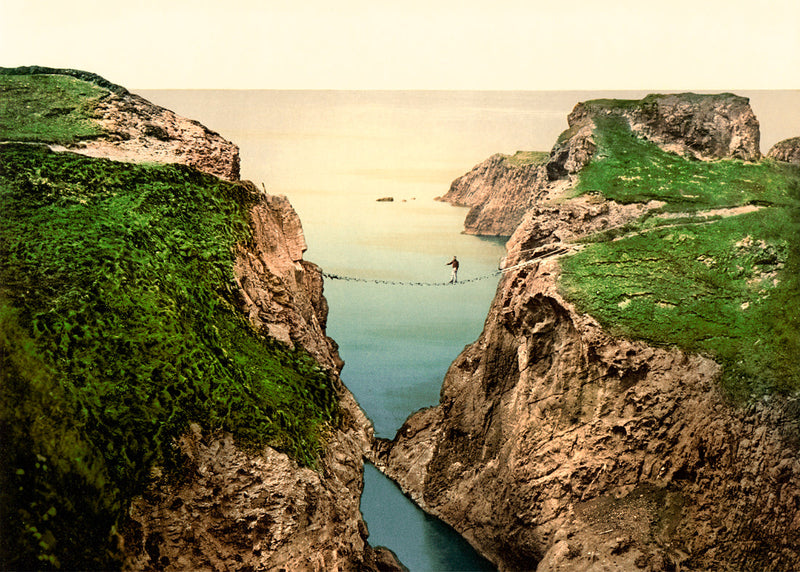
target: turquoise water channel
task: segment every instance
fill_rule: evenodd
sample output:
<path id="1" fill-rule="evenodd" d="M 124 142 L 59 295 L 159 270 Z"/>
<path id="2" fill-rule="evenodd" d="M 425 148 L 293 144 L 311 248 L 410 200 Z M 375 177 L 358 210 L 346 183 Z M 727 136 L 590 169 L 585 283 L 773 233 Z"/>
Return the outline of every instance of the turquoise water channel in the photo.
<path id="1" fill-rule="evenodd" d="M 497 280 L 493 279 L 462 285 L 435 287 L 396 286 L 346 282 L 326 282 L 326 295 L 332 309 L 327 332 L 340 344 L 341 353 L 346 362 L 342 377 L 374 424 L 377 436 L 391 438 L 411 412 L 437 403 L 443 376 L 455 356 L 479 335 Z M 369 529 L 371 544 L 388 546 L 410 570 L 489 570 L 494 569 L 448 526 L 424 513 L 402 494 L 398 487 L 371 466 L 366 465 L 361 509 Z M 460 255 L 462 279 L 492 272 L 502 248 L 499 242 L 457 235 L 450 244 Z M 447 256 L 418 253 L 407 273 L 397 272 L 397 279 L 448 280 Z M 378 257 L 373 268 L 376 272 L 384 261 L 384 257 Z"/>
<path id="2" fill-rule="evenodd" d="M 308 247 L 305 258 L 321 266 L 327 273 L 380 281 L 447 282 L 451 268 L 445 264 L 455 255 L 459 258 L 461 281 L 493 273 L 504 253 L 503 240 L 472 237 L 461 233 L 466 210 L 433 200 L 446 192 L 451 181 L 496 151 L 531 147 L 530 128 L 519 128 L 519 118 L 531 113 L 540 118 L 548 115 L 540 109 L 528 113 L 528 96 L 405 92 L 147 92 L 145 96 L 185 116 L 196 118 L 241 146 L 242 177 L 264 185 L 270 193 L 287 195 L 302 219 Z M 338 344 L 346 364 L 341 376 L 375 426 L 377 436 L 391 438 L 411 412 L 437 404 L 443 376 L 459 352 L 478 337 L 498 281 L 493 278 L 452 286 L 401 286 L 325 279 L 325 293 L 330 309 L 327 332 Z M 368 464 L 360 508 L 370 531 L 370 544 L 388 546 L 411 571 L 489 570 L 493 568 L 448 526 L 418 509 L 395 485 Z M 555 133 L 564 128 L 564 114 L 562 108 L 551 113 Z M 509 148 L 508 131 L 517 131 L 516 142 Z M 389 195 L 394 201 L 376 201 Z"/>

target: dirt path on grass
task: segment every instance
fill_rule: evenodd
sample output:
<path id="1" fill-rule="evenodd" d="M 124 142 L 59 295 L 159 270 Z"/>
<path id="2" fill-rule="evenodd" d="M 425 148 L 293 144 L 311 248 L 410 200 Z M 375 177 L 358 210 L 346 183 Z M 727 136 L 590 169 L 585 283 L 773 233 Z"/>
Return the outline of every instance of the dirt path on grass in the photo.
<path id="1" fill-rule="evenodd" d="M 717 216 L 724 217 L 734 216 L 754 212 L 761 209 L 763 207 L 751 204 L 735 207 L 729 207 L 709 210 L 707 211 L 700 211 L 693 213 L 664 213 L 658 216 L 665 219 L 686 217 L 705 218 L 709 218 Z"/>

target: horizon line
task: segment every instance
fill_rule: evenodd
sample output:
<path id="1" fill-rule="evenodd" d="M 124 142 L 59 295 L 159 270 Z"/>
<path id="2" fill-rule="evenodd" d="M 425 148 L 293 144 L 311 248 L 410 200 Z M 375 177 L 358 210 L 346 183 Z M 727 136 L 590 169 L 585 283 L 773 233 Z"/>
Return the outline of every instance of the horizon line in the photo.
<path id="1" fill-rule="evenodd" d="M 586 92 L 637 92 L 660 93 L 707 93 L 712 94 L 735 93 L 739 91 L 755 92 L 778 91 L 800 91 L 800 87 L 768 88 L 749 88 L 745 87 L 733 88 L 570 88 L 543 88 L 539 89 L 529 88 L 326 88 L 322 87 L 308 88 L 293 88 L 279 87 L 273 88 L 251 87 L 125 87 L 129 90 L 158 91 L 255 91 L 314 92 L 463 92 L 486 93 L 510 93 L 533 92 L 541 93 Z"/>

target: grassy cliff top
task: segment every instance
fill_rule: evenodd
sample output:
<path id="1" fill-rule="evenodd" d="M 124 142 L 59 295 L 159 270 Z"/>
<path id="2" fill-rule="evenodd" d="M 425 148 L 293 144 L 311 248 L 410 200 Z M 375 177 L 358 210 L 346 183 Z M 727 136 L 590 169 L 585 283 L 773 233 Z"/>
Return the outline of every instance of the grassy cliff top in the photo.
<path id="1" fill-rule="evenodd" d="M 193 421 L 208 430 L 230 430 L 240 443 L 257 448 L 268 444 L 291 455 L 301 464 L 313 465 L 321 449 L 321 436 L 337 418 L 337 401 L 330 378 L 306 353 L 291 350 L 255 332 L 236 308 L 236 283 L 232 272 L 235 245 L 250 241 L 249 210 L 256 198 L 245 185 L 225 182 L 183 165 L 135 165 L 51 151 L 42 145 L 9 142 L 0 146 L 0 335 L 0 503 L 3 516 L 0 568 L 110 569 L 119 566 L 114 539 L 131 497 L 143 490 L 153 466 L 180 467 L 174 444 Z M 0 82 L 15 87 L 1 98 L 5 118 L 13 108 L 17 124 L 38 135 L 32 140 L 53 143 L 86 136 L 82 122 L 54 122 L 45 110 L 48 105 L 87 109 L 103 88 L 69 75 L 0 75 Z"/>
<path id="2" fill-rule="evenodd" d="M 662 99 L 679 99 L 687 103 L 701 103 L 707 101 L 719 101 L 724 100 L 733 101 L 748 102 L 747 98 L 730 93 L 699 94 L 697 93 L 686 92 L 675 94 L 660 94 L 656 93 L 650 94 L 641 99 L 618 99 L 602 98 L 581 102 L 579 105 L 590 111 L 629 110 L 644 108 Z"/>
<path id="3" fill-rule="evenodd" d="M 546 163 L 549 158 L 549 152 L 525 151 L 518 151 L 513 155 L 504 155 L 505 163 L 513 167 L 521 167 L 531 165 L 542 165 Z"/>
<path id="4" fill-rule="evenodd" d="M 0 76 L 25 76 L 48 75 L 71 77 L 86 82 L 94 84 L 97 86 L 121 95 L 129 93 L 127 89 L 111 82 L 99 75 L 88 71 L 65 68 L 56 68 L 41 66 L 22 66 L 13 68 L 9 68 L 0 66 Z"/>
<path id="5" fill-rule="evenodd" d="M 94 110 L 100 100 L 111 92 L 102 84 L 112 85 L 97 76 L 75 72 L 71 75 L 54 70 L 50 73 L 23 73 L 29 68 L 0 68 L 0 140 L 11 141 L 37 142 L 67 145 L 104 135 L 104 131 L 94 119 Z"/>
<path id="6" fill-rule="evenodd" d="M 730 159 L 704 162 L 672 154 L 632 134 L 624 118 L 612 116 L 596 119 L 595 140 L 598 148 L 590 164 L 580 172 L 576 193 L 599 192 L 607 198 L 626 203 L 660 200 L 665 206 L 622 228 L 585 238 L 586 249 L 562 261 L 563 273 L 560 282 L 563 293 L 583 311 L 594 315 L 611 333 L 660 345 L 673 345 L 712 356 L 724 366 L 723 385 L 729 393 L 742 399 L 774 392 L 791 393 L 800 390 L 800 256 L 800 167 L 768 160 L 753 163 Z"/>
<path id="7" fill-rule="evenodd" d="M 582 169 L 575 190 L 577 194 L 593 191 L 598 191 L 608 198 L 625 204 L 659 199 L 667 203 L 666 210 L 678 212 L 733 206 L 758 202 L 765 204 L 786 204 L 786 187 L 793 179 L 796 170 L 791 166 L 771 161 L 745 162 L 734 159 L 724 159 L 710 162 L 695 160 L 663 150 L 655 144 L 638 137 L 631 130 L 625 118 L 613 116 L 595 118 L 596 127 L 594 137 L 597 149 L 589 165 Z"/>

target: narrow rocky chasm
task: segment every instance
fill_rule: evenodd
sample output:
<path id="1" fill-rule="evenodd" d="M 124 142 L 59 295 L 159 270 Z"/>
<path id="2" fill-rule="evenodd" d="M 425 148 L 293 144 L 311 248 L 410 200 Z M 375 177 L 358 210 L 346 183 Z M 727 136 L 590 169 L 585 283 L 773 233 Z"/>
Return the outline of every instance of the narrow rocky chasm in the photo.
<path id="1" fill-rule="evenodd" d="M 481 336 L 455 359 L 444 378 L 439 405 L 412 414 L 392 441 L 377 440 L 372 460 L 425 510 L 449 523 L 502 570 L 792 570 L 800 567 L 800 434 L 797 396 L 768 395 L 744 405 L 733 404 L 719 387 L 720 366 L 709 357 L 610 336 L 592 316 L 580 312 L 559 292 L 560 260 L 543 259 L 508 273 L 501 279 Z M 758 161 L 758 124 L 745 99 L 725 95 L 711 98 L 678 97 L 646 98 L 643 108 L 599 102 L 578 105 L 570 116 L 570 128 L 554 146 L 540 184 L 508 193 L 509 182 L 483 178 L 488 189 L 476 190 L 487 165 L 479 166 L 468 181 L 477 200 L 472 207 L 518 218 L 519 201 L 502 210 L 490 191 L 532 202 L 507 245 L 506 267 L 538 257 L 553 244 L 572 250 L 571 239 L 625 224 L 664 204 L 657 201 L 625 205 L 589 194 L 573 200 L 569 192 L 597 149 L 593 134 L 595 119 L 620 113 L 640 135 L 667 149 L 703 159 L 722 156 Z"/>
<path id="2" fill-rule="evenodd" d="M 310 353 L 331 375 L 341 408 L 341 423 L 324 434 L 325 447 L 316 468 L 304 468 L 285 454 L 268 447 L 258 452 L 243 450 L 227 432 L 206 433 L 196 424 L 175 443 L 185 460 L 180 476 L 153 469 L 148 489 L 134 500 L 120 537 L 128 570 L 245 569 L 326 570 L 401 570 L 390 551 L 371 547 L 359 507 L 365 454 L 425 510 L 445 520 L 502 570 L 559 570 L 795 569 L 800 567 L 800 435 L 797 425 L 800 409 L 795 397 L 769 396 L 733 407 L 719 388 L 720 366 L 708 357 L 610 336 L 593 317 L 578 311 L 558 290 L 559 257 L 575 249 L 568 241 L 588 233 L 615 228 L 661 206 L 659 201 L 624 203 L 589 194 L 574 199 L 569 192 L 599 147 L 593 136 L 597 117 L 623 115 L 634 131 L 668 149 L 703 160 L 719 156 L 758 160 L 758 123 L 741 97 L 723 96 L 715 100 L 673 97 L 651 98 L 643 107 L 579 105 L 569 117 L 570 128 L 546 157 L 494 157 L 455 184 L 447 200 L 470 206 L 467 233 L 511 235 L 505 267 L 532 261 L 502 276 L 481 336 L 455 359 L 444 380 L 439 404 L 410 416 L 393 441 L 375 440 L 371 424 L 338 376 L 343 364 L 335 342 L 325 334 L 328 311 L 320 268 L 303 258 L 306 246 L 300 219 L 285 197 L 263 194 L 251 183 L 238 181 L 257 201 L 250 214 L 252 240 L 235 248 L 235 302 L 257 332 Z M 106 135 L 71 144 L 70 151 L 122 161 L 183 163 L 227 180 L 239 181 L 239 148 L 203 127 L 113 85 L 95 111 Z M 770 153 L 777 160 L 795 161 L 792 141 Z"/>
<path id="3" fill-rule="evenodd" d="M 134 501 L 126 541 L 128 553 L 126 569 L 191 569 L 400 570 L 399 564 L 387 549 L 373 549 L 367 542 L 368 533 L 359 509 L 363 478 L 363 457 L 372 440 L 372 426 L 337 375 L 343 364 L 335 343 L 325 335 L 327 304 L 322 293 L 322 278 L 319 268 L 301 258 L 306 247 L 300 219 L 285 197 L 267 195 L 251 210 L 252 245 L 240 245 L 235 270 L 240 290 L 241 309 L 256 329 L 289 345 L 302 347 L 333 373 L 343 422 L 326 436 L 326 448 L 317 470 L 301 467 L 287 456 L 268 447 L 258 454 L 241 450 L 227 433 L 204 435 L 196 425 L 178 444 L 187 460 L 184 479 L 177 482 L 156 475 L 146 494 Z"/>

